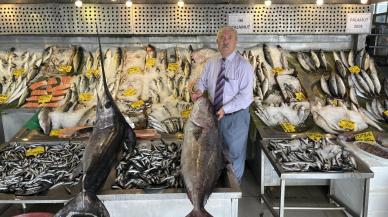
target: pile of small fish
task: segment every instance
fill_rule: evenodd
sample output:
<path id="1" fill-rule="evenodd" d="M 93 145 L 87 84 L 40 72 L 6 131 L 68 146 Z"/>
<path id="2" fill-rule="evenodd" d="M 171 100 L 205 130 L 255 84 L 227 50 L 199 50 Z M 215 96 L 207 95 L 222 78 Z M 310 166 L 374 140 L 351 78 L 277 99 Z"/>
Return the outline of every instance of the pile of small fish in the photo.
<path id="1" fill-rule="evenodd" d="M 62 145 L 52 145 L 48 146 L 34 145 L 30 145 L 26 146 L 15 143 L 10 144 L 10 146 L 3 149 L 0 153 L 0 192 L 7 193 L 13 193 L 17 195 L 31 195 L 50 189 L 66 185 L 73 186 L 79 183 L 82 173 L 81 160 L 84 148 L 82 143 L 70 142 L 68 144 Z M 28 150 L 32 150 L 38 146 L 42 149 L 43 153 L 36 153 L 36 155 L 28 156 Z"/>
<path id="2" fill-rule="evenodd" d="M 387 111 L 388 109 L 388 99 L 385 99 L 383 104 L 381 101 L 376 98 L 375 98 L 371 101 L 373 102 L 366 102 L 365 105 L 366 109 L 367 110 L 363 109 L 365 115 L 369 118 L 377 123 L 378 123 L 385 120 L 385 123 L 388 123 L 388 117 L 385 111 Z"/>
<path id="3" fill-rule="evenodd" d="M 181 144 L 175 143 L 176 142 L 167 143 L 162 140 L 161 142 L 152 142 L 150 143 L 146 142 L 137 144 L 133 151 L 124 152 L 123 157 L 116 168 L 117 173 L 115 182 L 112 186 L 112 188 L 126 189 L 133 188 L 171 188 L 169 187 L 179 188 L 183 187 L 183 183 L 179 174 L 180 170 Z"/>
<path id="4" fill-rule="evenodd" d="M 321 171 L 353 171 L 357 169 L 357 165 L 355 160 L 351 153 L 344 149 L 344 147 L 336 144 L 326 138 L 324 138 L 318 141 L 313 141 L 307 138 L 302 139 L 284 140 L 271 140 L 269 143 L 268 148 L 275 159 L 285 171 L 307 172 L 312 171 L 316 172 Z"/>

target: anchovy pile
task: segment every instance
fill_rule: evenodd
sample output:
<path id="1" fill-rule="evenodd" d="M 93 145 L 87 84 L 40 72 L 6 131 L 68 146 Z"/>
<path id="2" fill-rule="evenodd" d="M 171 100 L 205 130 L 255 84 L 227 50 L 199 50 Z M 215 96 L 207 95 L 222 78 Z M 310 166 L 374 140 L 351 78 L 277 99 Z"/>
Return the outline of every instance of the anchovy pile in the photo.
<path id="1" fill-rule="evenodd" d="M 296 171 L 300 172 L 315 171 L 352 171 L 357 169 L 356 161 L 352 155 L 341 146 L 338 145 L 326 138 L 319 141 L 313 141 L 307 138 L 303 139 L 283 140 L 271 140 L 269 144 L 268 148 L 273 156 L 285 171 Z"/>
<path id="2" fill-rule="evenodd" d="M 44 146 L 45 151 L 44 153 L 33 156 L 26 157 L 26 151 L 39 145 L 32 145 L 26 146 L 15 143 L 11 145 L 4 150 L 0 152 L 0 192 L 5 193 L 13 193 L 17 195 L 31 195 L 63 185 L 68 185 L 72 186 L 78 184 L 82 173 L 81 160 L 84 148 L 82 143 L 78 143 L 70 142 L 70 143 L 63 145 Z"/>
<path id="3" fill-rule="evenodd" d="M 181 144 L 173 143 L 166 143 L 162 141 L 162 143 L 146 143 L 138 144 L 132 152 L 125 152 L 122 159 L 116 168 L 117 172 L 117 177 L 114 184 L 111 187 L 115 189 L 144 188 L 150 188 L 157 187 L 166 188 L 171 187 L 180 188 L 184 185 L 179 174 L 180 168 Z"/>

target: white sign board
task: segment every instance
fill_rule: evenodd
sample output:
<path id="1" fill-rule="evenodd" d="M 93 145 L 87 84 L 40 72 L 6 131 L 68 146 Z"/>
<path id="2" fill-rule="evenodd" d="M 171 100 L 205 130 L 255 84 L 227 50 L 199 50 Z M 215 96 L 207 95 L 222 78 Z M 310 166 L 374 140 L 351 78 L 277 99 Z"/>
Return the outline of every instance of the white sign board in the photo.
<path id="1" fill-rule="evenodd" d="M 349 13 L 348 15 L 347 13 L 346 32 L 349 33 L 354 33 L 358 34 L 363 33 L 370 33 L 371 31 L 371 24 L 372 14 L 370 13 Z"/>
<path id="2" fill-rule="evenodd" d="M 252 14 L 242 13 L 232 13 L 234 14 L 229 14 L 228 20 L 228 24 L 229 26 L 233 26 L 237 31 L 239 33 L 253 33 L 253 16 Z"/>

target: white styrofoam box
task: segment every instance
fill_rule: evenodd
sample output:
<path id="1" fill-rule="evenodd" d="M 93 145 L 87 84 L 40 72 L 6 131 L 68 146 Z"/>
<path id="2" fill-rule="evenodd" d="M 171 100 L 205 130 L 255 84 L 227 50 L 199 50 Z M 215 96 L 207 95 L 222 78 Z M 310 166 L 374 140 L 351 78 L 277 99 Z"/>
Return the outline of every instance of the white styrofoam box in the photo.
<path id="1" fill-rule="evenodd" d="M 370 181 L 370 192 L 377 192 L 384 191 L 388 192 L 388 166 L 383 167 L 379 167 L 375 166 L 377 167 L 370 167 L 374 174 L 374 176 Z M 388 207 L 388 203 L 387 201 L 387 205 Z"/>
<path id="2" fill-rule="evenodd" d="M 381 211 L 385 211 L 386 213 L 385 217 L 387 217 L 388 215 L 388 188 L 386 191 L 376 192 L 370 192 L 369 195 L 369 205 L 368 203 L 369 210 L 368 208 L 369 212 L 367 213 L 372 212 Z"/>

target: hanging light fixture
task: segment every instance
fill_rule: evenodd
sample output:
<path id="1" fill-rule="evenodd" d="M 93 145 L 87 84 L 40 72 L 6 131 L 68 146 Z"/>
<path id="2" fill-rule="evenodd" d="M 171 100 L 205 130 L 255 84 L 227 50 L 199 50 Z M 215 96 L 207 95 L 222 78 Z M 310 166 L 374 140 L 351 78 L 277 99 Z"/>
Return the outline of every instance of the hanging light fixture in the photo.
<path id="1" fill-rule="evenodd" d="M 178 0 L 177 4 L 178 4 L 179 7 L 183 7 L 184 5 L 184 1 L 182 0 Z"/>
<path id="2" fill-rule="evenodd" d="M 82 2 L 81 0 L 76 0 L 75 3 L 75 4 L 77 7 L 81 7 L 83 3 Z"/>
<path id="3" fill-rule="evenodd" d="M 320 6 L 324 4 L 324 0 L 316 0 L 316 4 Z"/>
<path id="4" fill-rule="evenodd" d="M 361 0 L 361 4 L 367 4 L 368 2 L 368 0 Z"/>
<path id="5" fill-rule="evenodd" d="M 126 6 L 129 7 L 133 6 L 132 5 L 132 1 L 131 0 L 127 0 L 126 2 Z"/>
<path id="6" fill-rule="evenodd" d="M 264 4 L 265 4 L 266 7 L 270 7 L 272 3 L 271 0 L 265 0 Z"/>

